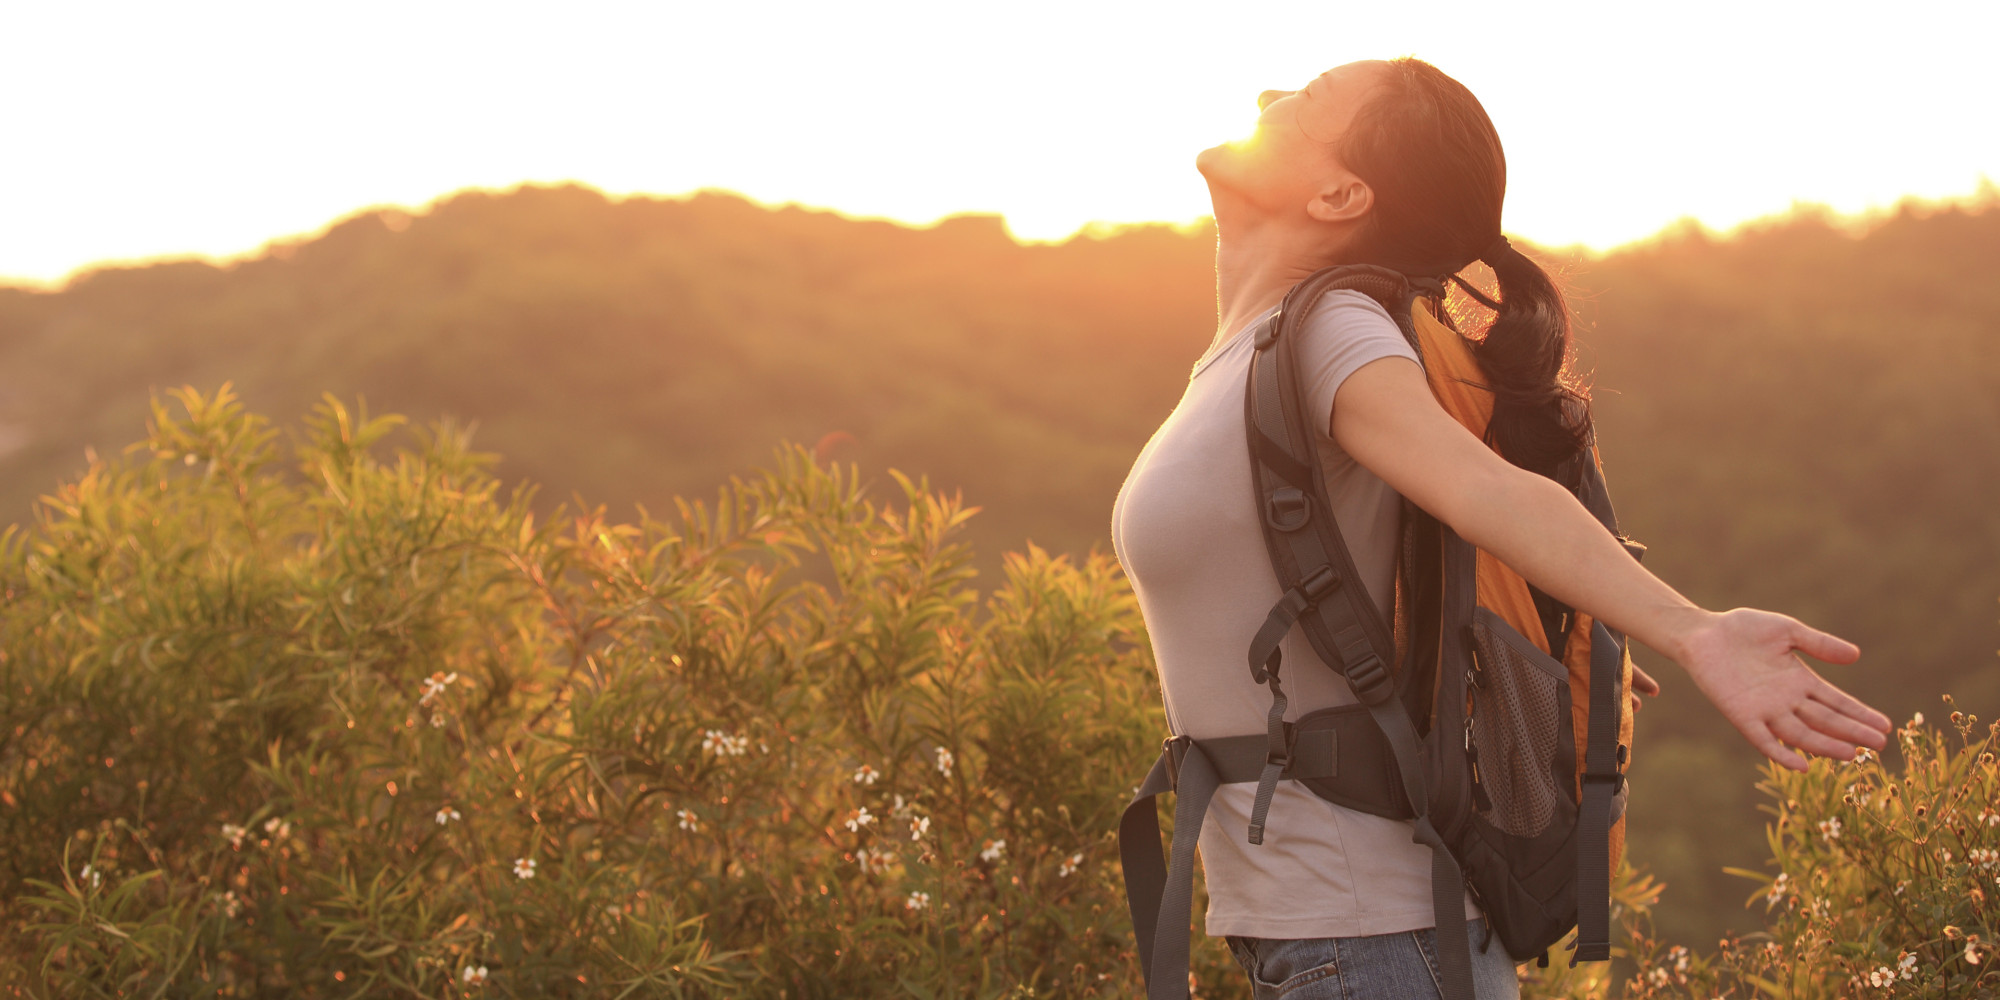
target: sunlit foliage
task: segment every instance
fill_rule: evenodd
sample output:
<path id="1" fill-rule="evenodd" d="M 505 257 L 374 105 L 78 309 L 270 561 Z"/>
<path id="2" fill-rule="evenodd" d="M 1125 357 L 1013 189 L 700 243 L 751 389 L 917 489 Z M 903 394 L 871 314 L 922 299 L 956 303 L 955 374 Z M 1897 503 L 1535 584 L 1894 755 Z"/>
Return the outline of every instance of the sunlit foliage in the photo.
<path id="1" fill-rule="evenodd" d="M 328 398 L 290 435 L 246 410 L 228 390 L 155 400 L 147 438 L 47 496 L 33 526 L 7 532 L 0 556 L 0 946 L 0 992 L 15 996 L 247 996 L 1112 997 L 1139 989 L 1111 830 L 1165 726 L 1142 624 L 1121 573 L 1109 558 L 1010 554 L 1002 583 L 984 596 L 973 589 L 962 502 L 896 474 L 881 502 L 855 473 L 785 447 L 768 471 L 730 481 L 713 499 L 623 524 L 587 508 L 537 518 L 525 486 L 506 495 L 463 429 L 446 422 L 415 430 Z M 1869 764 L 1770 776 L 1778 876 L 1758 876 L 1773 930 L 1709 956 L 1655 942 L 1646 918 L 1662 887 L 1628 869 L 1615 887 L 1624 965 L 1523 967 L 1525 996 L 1597 998 L 1636 960 L 1638 992 L 1720 988 L 1812 998 L 1890 974 L 1897 995 L 1953 996 L 1984 968 L 2000 839 L 1991 743 L 1956 714 L 1964 751 L 1914 724 L 1902 731 L 1903 775 Z M 1199 939 L 1193 973 L 1200 997 L 1245 997 L 1248 983 L 1216 941 Z"/>
<path id="2" fill-rule="evenodd" d="M 438 424 L 385 455 L 399 418 L 372 418 L 327 399 L 290 447 L 225 392 L 155 405 L 151 433 L 129 459 L 103 461 L 50 498 L 34 528 L 11 534 L 5 551 L 0 720 L 1 982 L 18 994 L 330 995 L 635 995 L 815 997 L 996 995 L 1023 986 L 1063 996 L 1113 995 L 1127 983 L 1129 948 L 1109 830 L 1163 727 L 1136 606 L 1110 560 L 1011 556 L 1006 584 L 977 602 L 958 531 L 970 512 L 955 500 L 898 477 L 891 505 L 869 500 L 855 475 L 788 448 L 771 471 L 729 484 L 711 504 L 681 504 L 671 518 L 618 524 L 589 509 L 537 521 L 522 490 L 505 498 L 460 429 Z"/>
<path id="3" fill-rule="evenodd" d="M 1950 728 L 1940 731 L 1918 715 L 1895 734 L 1900 768 L 1871 753 L 1851 765 L 1819 759 L 1804 775 L 1770 766 L 1760 787 L 1773 802 L 1766 806 L 1772 871 L 1733 870 L 1757 884 L 1747 904 L 1766 915 L 1767 926 L 1758 932 L 1727 937 L 1712 955 L 1659 942 L 1640 930 L 1635 950 L 1639 972 L 1627 985 L 1627 997 L 1851 997 L 1970 998 L 2000 994 L 2000 939 L 2000 773 L 1995 763 L 2000 727 L 1953 709 L 1947 696 Z"/>

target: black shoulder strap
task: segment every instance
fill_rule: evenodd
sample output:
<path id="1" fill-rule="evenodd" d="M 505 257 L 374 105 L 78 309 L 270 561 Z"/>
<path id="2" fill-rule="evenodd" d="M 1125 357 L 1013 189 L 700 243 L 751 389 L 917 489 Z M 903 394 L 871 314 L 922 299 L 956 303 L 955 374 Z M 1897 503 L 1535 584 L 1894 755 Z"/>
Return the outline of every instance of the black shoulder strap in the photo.
<path id="1" fill-rule="evenodd" d="M 1578 830 L 1577 939 L 1571 966 L 1583 961 L 1608 961 L 1611 957 L 1609 837 L 1618 795 L 1623 791 L 1627 748 L 1618 741 L 1623 698 L 1625 636 L 1600 622 L 1593 622 L 1590 649 L 1590 688 Z M 1638 559 L 1646 548 L 1622 536 L 1600 469 L 1588 447 L 1575 458 L 1583 464 L 1577 494 L 1588 510 Z"/>
<path id="2" fill-rule="evenodd" d="M 1300 624 L 1318 656 L 1347 682 L 1385 735 L 1416 820 L 1416 841 L 1432 848 L 1436 933 L 1444 1000 L 1471 1000 L 1470 951 L 1464 932 L 1464 875 L 1429 816 L 1429 786 L 1417 728 L 1393 681 L 1394 639 L 1357 574 L 1326 494 L 1315 439 L 1319 414 L 1307 415 L 1303 388 L 1297 381 L 1296 344 L 1298 333 L 1320 298 L 1334 289 L 1355 289 L 1379 300 L 1409 336 L 1409 311 L 1418 293 L 1442 294 L 1434 281 L 1420 284 L 1399 273 L 1373 266 L 1344 266 L 1319 271 L 1294 287 L 1256 340 L 1246 388 L 1246 427 L 1256 502 L 1274 571 L 1284 592 L 1251 643 L 1248 660 L 1252 678 L 1273 690 L 1268 758 L 1253 806 L 1249 842 L 1261 843 L 1270 799 L 1290 758 L 1281 738 L 1285 700 L 1279 684 L 1280 642 L 1295 623 Z"/>

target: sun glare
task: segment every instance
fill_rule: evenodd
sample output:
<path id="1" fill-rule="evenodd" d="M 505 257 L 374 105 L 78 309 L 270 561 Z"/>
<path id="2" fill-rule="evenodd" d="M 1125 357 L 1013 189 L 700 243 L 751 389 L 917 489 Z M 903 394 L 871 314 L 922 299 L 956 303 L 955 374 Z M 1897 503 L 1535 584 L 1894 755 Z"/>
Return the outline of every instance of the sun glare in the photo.
<path id="1" fill-rule="evenodd" d="M 1027 0 L 1006 10 L 909 3 L 753 6 L 580 2 L 561 9 L 448 2 L 412 6 L 364 0 L 334 8 L 206 2 L 124 6 L 117 18 L 63 3 L 23 7 L 0 35 L 0 86 L 14 96 L 0 223 L 0 275 L 51 280 L 94 260 L 244 252 L 280 236 L 312 231 L 365 205 L 419 206 L 457 189 L 574 180 L 614 193 L 675 193 L 720 186 L 768 203 L 798 203 L 922 224 L 959 212 L 1001 213 L 1019 237 L 1057 240 L 1092 222 L 1187 221 L 1207 214 L 1206 190 L 1191 165 L 1198 150 L 1254 134 L 1257 95 L 1355 59 L 1416 53 L 1468 83 L 1494 117 L 1510 155 L 1508 229 L 1545 243 L 1607 246 L 1643 237 L 1684 216 L 1721 228 L 1807 199 L 1849 212 L 1911 196 L 1960 195 L 2000 168 L 2000 131 L 1964 127 L 1971 96 L 1991 92 L 1981 40 L 2000 32 L 2000 6 L 1906 5 L 1889 21 L 1697 3 L 1668 19 L 1641 8 L 1547 2 L 1497 20 L 1490 5 L 1448 2 L 1420 23 L 1395 9 L 1280 2 L 1241 13 L 1170 1 L 1137 8 Z"/>

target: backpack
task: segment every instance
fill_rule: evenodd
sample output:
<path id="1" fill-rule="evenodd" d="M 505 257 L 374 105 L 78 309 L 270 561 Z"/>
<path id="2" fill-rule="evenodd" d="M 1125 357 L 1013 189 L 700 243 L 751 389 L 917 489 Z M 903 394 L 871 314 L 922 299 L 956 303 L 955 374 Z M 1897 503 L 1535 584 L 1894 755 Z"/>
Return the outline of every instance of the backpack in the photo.
<path id="1" fill-rule="evenodd" d="M 1246 393 L 1246 433 L 1265 539 L 1283 594 L 1249 644 L 1249 681 L 1269 686 L 1273 699 L 1266 731 L 1210 740 L 1171 737 L 1121 817 L 1120 860 L 1149 1000 L 1186 997 L 1195 848 L 1209 801 L 1219 784 L 1257 783 L 1247 840 L 1260 845 L 1277 780 L 1296 780 L 1321 798 L 1376 815 L 1415 822 L 1415 841 L 1430 847 L 1442 995 L 1447 1000 L 1472 1000 L 1469 943 L 1460 933 L 1468 890 L 1486 916 L 1488 931 L 1516 962 L 1541 957 L 1575 927 L 1572 963 L 1610 959 L 1609 878 L 1624 845 L 1625 770 L 1631 737 L 1630 660 L 1622 634 L 1532 588 L 1522 577 L 1405 499 L 1397 555 L 1395 621 L 1385 622 L 1358 578 L 1331 511 L 1294 361 L 1297 331 L 1322 295 L 1339 288 L 1361 291 L 1383 304 L 1418 353 L 1434 397 L 1456 419 L 1484 441 L 1494 402 L 1470 346 L 1443 314 L 1443 284 L 1364 264 L 1323 269 L 1296 285 L 1256 336 Z M 1317 711 L 1287 723 L 1278 643 L 1297 624 L 1320 659 L 1348 682 L 1360 703 Z M 1621 535 L 1603 480 L 1593 433 L 1590 445 L 1554 473 L 1636 559 L 1645 547 Z M 1177 796 L 1170 868 L 1162 851 L 1155 798 L 1171 789 Z"/>

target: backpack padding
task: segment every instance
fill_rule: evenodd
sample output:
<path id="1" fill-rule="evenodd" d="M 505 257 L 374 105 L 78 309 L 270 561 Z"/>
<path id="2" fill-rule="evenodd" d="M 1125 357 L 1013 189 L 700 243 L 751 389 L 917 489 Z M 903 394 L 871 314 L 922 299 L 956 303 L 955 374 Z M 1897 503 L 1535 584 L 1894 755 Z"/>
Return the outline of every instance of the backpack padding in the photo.
<path id="1" fill-rule="evenodd" d="M 1330 290 L 1349 287 L 1378 298 L 1392 317 L 1409 315 L 1418 288 L 1405 276 L 1379 267 L 1357 265 L 1325 269 L 1296 284 L 1257 339 L 1246 392 L 1246 426 L 1257 509 L 1264 514 L 1267 547 L 1283 594 L 1250 646 L 1249 663 L 1253 680 L 1273 686 L 1273 719 L 1282 716 L 1279 641 L 1298 622 L 1318 656 L 1347 682 L 1386 737 L 1414 814 L 1415 841 L 1430 847 L 1440 982 L 1445 1000 L 1471 1000 L 1470 948 L 1465 936 L 1451 931 L 1464 922 L 1464 873 L 1431 817 L 1432 793 L 1418 730 L 1394 682 L 1394 637 L 1367 593 L 1333 516 L 1318 458 L 1315 424 L 1298 416 L 1306 410 L 1297 380 L 1296 341 L 1315 304 Z M 1251 841 L 1258 844 L 1284 752 L 1273 737 L 1271 755 L 1253 805 Z M 1426 286 L 1439 295 L 1443 287 L 1433 280 Z"/>

